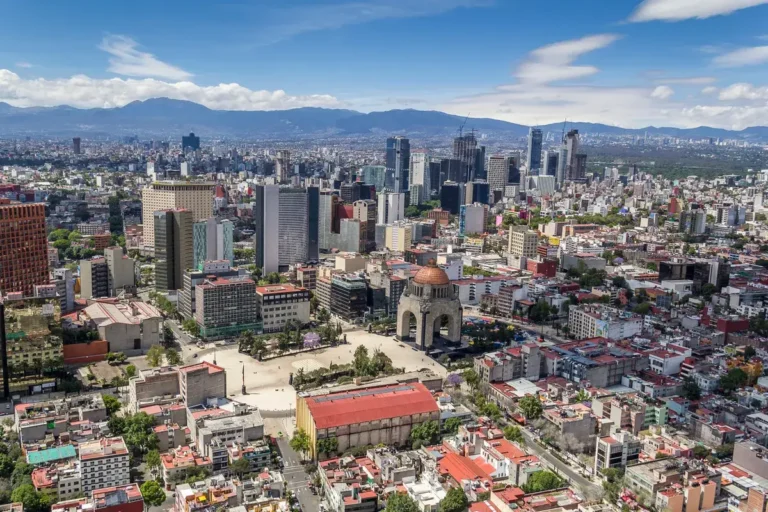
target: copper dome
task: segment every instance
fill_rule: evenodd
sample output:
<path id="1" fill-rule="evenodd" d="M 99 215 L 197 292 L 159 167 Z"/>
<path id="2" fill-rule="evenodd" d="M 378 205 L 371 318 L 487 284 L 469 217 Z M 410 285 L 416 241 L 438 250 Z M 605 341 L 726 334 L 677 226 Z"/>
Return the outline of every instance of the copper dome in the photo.
<path id="1" fill-rule="evenodd" d="M 447 285 L 450 281 L 445 271 L 437 266 L 434 259 L 430 259 L 426 266 L 420 269 L 416 274 L 413 279 L 416 284 L 427 285 Z"/>

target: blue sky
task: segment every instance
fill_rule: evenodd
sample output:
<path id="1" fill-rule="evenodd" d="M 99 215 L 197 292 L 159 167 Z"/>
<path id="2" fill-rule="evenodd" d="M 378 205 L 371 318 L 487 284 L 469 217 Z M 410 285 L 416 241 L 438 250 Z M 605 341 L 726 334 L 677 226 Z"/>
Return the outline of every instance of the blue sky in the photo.
<path id="1" fill-rule="evenodd" d="M 137 99 L 165 96 L 196 101 L 212 108 L 257 110 L 315 106 L 351 108 L 363 111 L 409 108 L 433 109 L 531 124 L 571 119 L 635 127 L 649 125 L 743 127 L 768 123 L 768 0 L 550 0 L 546 3 L 514 0 L 371 0 L 345 1 L 271 0 L 220 3 L 169 0 L 120 2 L 88 1 L 38 3 L 0 0 L 0 100 L 19 106 L 71 105 L 78 107 L 119 106 Z"/>

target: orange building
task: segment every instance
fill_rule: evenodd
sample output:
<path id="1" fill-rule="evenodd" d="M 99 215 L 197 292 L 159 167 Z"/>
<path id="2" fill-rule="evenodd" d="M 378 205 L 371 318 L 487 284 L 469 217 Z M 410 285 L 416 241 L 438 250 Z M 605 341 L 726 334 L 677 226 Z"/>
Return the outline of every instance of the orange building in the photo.
<path id="1" fill-rule="evenodd" d="M 6 202 L 0 204 L 0 264 L 0 293 L 21 292 L 26 296 L 32 296 L 34 285 L 49 284 L 48 256 L 48 248 L 45 223 L 45 208 L 43 203 L 27 204 Z"/>

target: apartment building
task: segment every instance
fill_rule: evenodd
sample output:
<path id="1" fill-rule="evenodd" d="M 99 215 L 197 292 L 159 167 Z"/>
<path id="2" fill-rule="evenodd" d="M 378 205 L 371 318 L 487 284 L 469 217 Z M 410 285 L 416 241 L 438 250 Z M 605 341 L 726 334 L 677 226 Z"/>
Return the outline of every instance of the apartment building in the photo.
<path id="1" fill-rule="evenodd" d="M 200 336 L 207 339 L 215 339 L 230 336 L 235 336 L 246 330 L 258 331 L 256 288 L 254 281 L 246 276 L 235 276 L 226 278 L 221 277 L 206 279 L 195 287 L 196 304 L 195 319 L 200 329 Z"/>
<path id="2" fill-rule="evenodd" d="M 569 308 L 569 330 L 578 339 L 604 337 L 614 341 L 632 337 L 642 333 L 643 323 L 642 316 L 600 304 L 590 304 Z"/>
<path id="3" fill-rule="evenodd" d="M 520 228 L 514 228 L 510 230 L 508 242 L 508 253 L 513 256 L 518 257 L 535 258 L 537 254 L 536 248 L 538 244 L 539 235 L 536 231 L 530 230 L 525 226 Z"/>
<path id="4" fill-rule="evenodd" d="M 244 269 L 232 268 L 229 260 L 216 260 L 212 261 L 206 261 L 196 266 L 195 269 L 188 269 L 184 271 L 182 278 L 182 287 L 179 291 L 178 296 L 178 311 L 185 319 L 194 319 L 196 310 L 196 286 L 204 282 L 206 278 L 215 277 L 228 278 L 242 275 L 246 275 Z"/>
<path id="5" fill-rule="evenodd" d="M 598 437 L 596 441 L 595 464 L 594 462 L 595 473 L 599 474 L 604 470 L 608 468 L 626 468 L 628 464 L 633 464 L 638 461 L 640 452 L 642 451 L 642 444 L 640 440 L 629 432 L 621 431 L 610 436 Z"/>
<path id="6" fill-rule="evenodd" d="M 102 257 L 95 257 L 89 260 L 80 260 L 80 276 L 81 290 L 80 297 L 87 299 L 105 297 L 110 297 L 109 276 L 109 269 L 106 259 Z"/>
<path id="7" fill-rule="evenodd" d="M 20 292 L 28 296 L 32 295 L 34 285 L 47 284 L 49 279 L 48 250 L 45 217 L 45 205 L 41 203 L 31 204 L 13 203 L 6 199 L 0 199 L 0 265 L 0 293 Z"/>
<path id="8" fill-rule="evenodd" d="M 130 484 L 129 455 L 124 439 L 120 437 L 98 439 L 81 444 L 79 448 L 79 459 L 81 471 L 82 491 L 86 493 L 103 488 Z"/>
<path id="9" fill-rule="evenodd" d="M 263 325 L 263 333 L 280 332 L 288 321 L 293 321 L 303 325 L 310 321 L 310 292 L 306 289 L 287 284 L 275 284 L 277 285 L 260 286 L 255 288 L 256 298 L 256 315 L 262 319 Z"/>
<path id="10" fill-rule="evenodd" d="M 104 249 L 104 258 L 107 264 L 109 296 L 115 297 L 119 295 L 121 291 L 125 290 L 132 291 L 135 287 L 135 261 L 124 254 L 123 248 L 118 246 Z"/>

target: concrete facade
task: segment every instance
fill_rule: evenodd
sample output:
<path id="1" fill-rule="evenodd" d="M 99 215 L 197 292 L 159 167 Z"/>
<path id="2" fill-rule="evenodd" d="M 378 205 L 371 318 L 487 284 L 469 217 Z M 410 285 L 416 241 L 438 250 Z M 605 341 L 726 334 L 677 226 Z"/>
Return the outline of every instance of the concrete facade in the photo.
<path id="1" fill-rule="evenodd" d="M 224 369 L 210 363 L 204 362 L 202 363 L 185 366 L 179 368 L 180 389 L 181 395 L 188 407 L 203 403 L 206 399 L 211 397 L 226 398 L 226 373 Z"/>

